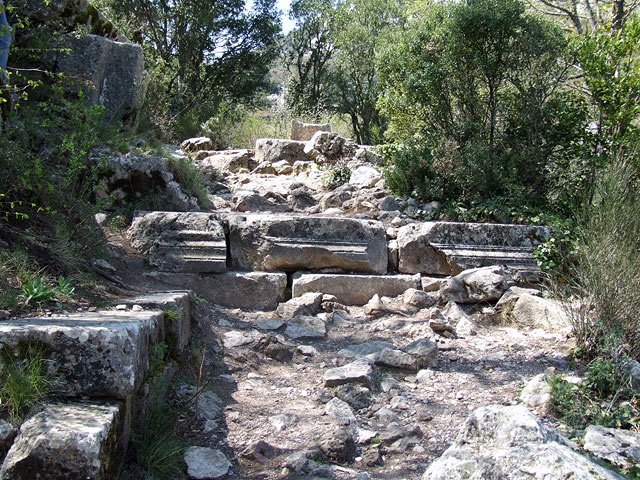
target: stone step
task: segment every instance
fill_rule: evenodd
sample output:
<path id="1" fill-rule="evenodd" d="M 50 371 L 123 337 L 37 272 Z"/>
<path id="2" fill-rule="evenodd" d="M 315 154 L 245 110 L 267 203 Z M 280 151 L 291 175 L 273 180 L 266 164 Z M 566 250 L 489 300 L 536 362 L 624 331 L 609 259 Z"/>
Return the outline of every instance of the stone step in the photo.
<path id="1" fill-rule="evenodd" d="M 388 258 L 385 231 L 381 222 L 348 218 L 295 216 L 289 215 L 253 214 L 255 215 L 228 215 L 231 262 L 234 268 L 242 270 L 275 271 L 279 270 L 292 271 L 303 269 L 313 270 L 332 269 L 343 272 L 386 273 Z"/>
<path id="2" fill-rule="evenodd" d="M 191 289 L 199 296 L 213 303 L 229 307 L 246 308 L 265 310 L 275 310 L 279 302 L 284 301 L 284 294 L 287 283 L 287 275 L 283 273 L 261 272 L 242 272 L 233 271 L 220 274 L 184 274 L 161 272 L 153 272 L 149 275 L 163 283 L 171 286 Z"/>
<path id="3" fill-rule="evenodd" d="M 128 233 L 133 246 L 147 256 L 150 264 L 156 266 L 162 271 L 196 273 L 221 273 L 226 272 L 227 248 L 224 230 L 216 214 L 197 212 L 158 212 L 141 212 L 134 219 Z"/>
<path id="4" fill-rule="evenodd" d="M 430 275 L 455 275 L 466 269 L 490 265 L 505 264 L 515 269 L 536 270 L 537 266 L 533 254 L 533 248 L 547 239 L 550 235 L 550 228 L 542 226 L 477 223 L 441 222 L 426 222 L 407 225 L 399 229 L 397 238 L 399 262 L 399 272 L 404 273 L 418 273 Z"/>
<path id="5" fill-rule="evenodd" d="M 49 480 L 72 479 L 109 480 L 116 478 L 123 459 L 128 433 L 124 431 L 127 427 L 125 408 L 120 402 L 98 403 L 79 403 L 62 403 L 46 404 L 42 411 L 29 418 L 22 426 L 0 469 L 0 477 L 4 480 L 21 480 L 32 479 Z"/>
<path id="6" fill-rule="evenodd" d="M 57 316 L 8 320 L 0 323 L 0 345 L 19 356 L 27 346 L 36 345 L 43 351 L 45 358 L 44 363 L 46 374 L 53 379 L 54 394 L 67 397 L 84 396 L 125 398 L 137 390 L 142 384 L 148 365 L 149 346 L 164 340 L 165 316 L 162 311 L 104 311 Z"/>
<path id="7" fill-rule="evenodd" d="M 292 293 L 294 297 L 298 297 L 308 292 L 319 292 L 336 296 L 339 303 L 354 305 L 364 305 L 376 294 L 383 296 L 398 296 L 410 288 L 420 289 L 420 275 L 367 275 L 298 273 L 294 275 Z"/>

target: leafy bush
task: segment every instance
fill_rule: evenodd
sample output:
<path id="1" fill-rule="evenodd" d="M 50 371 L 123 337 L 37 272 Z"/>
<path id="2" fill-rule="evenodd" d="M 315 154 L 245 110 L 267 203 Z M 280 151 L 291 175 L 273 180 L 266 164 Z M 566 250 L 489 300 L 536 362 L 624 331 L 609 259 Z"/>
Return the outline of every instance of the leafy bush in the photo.
<path id="1" fill-rule="evenodd" d="M 606 359 L 596 359 L 589 365 L 586 379 L 580 384 L 570 384 L 558 376 L 551 377 L 550 383 L 552 388 L 551 397 L 551 410 L 562 421 L 573 428 L 582 429 L 593 424 L 614 428 L 637 428 L 640 424 L 640 394 L 631 387 L 629 377 L 621 363 Z"/>
<path id="2" fill-rule="evenodd" d="M 349 182 L 351 176 L 351 172 L 350 168 L 346 165 L 338 165 L 329 169 L 323 179 L 323 183 L 326 188 L 330 189 L 334 189 Z"/>
<path id="3" fill-rule="evenodd" d="M 43 284 L 41 276 L 37 278 L 22 285 L 22 293 L 19 297 L 23 300 L 24 304 L 28 306 L 33 302 L 39 305 L 51 300 L 55 297 L 55 290 L 53 287 Z"/>

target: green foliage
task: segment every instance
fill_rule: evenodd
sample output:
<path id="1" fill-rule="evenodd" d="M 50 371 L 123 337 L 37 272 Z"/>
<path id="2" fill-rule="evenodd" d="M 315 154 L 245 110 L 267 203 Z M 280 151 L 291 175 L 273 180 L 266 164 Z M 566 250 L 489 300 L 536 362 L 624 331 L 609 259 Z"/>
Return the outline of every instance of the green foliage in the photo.
<path id="1" fill-rule="evenodd" d="M 596 359 L 589 365 L 586 379 L 580 384 L 572 384 L 565 381 L 559 376 L 555 376 L 550 379 L 550 384 L 552 388 L 551 397 L 551 410 L 562 421 L 573 428 L 582 429 L 591 424 L 595 424 L 613 428 L 634 428 L 640 426 L 640 396 L 630 385 L 629 378 L 621 364 L 608 359 Z"/>
<path id="2" fill-rule="evenodd" d="M 29 409 L 44 399 L 51 389 L 51 381 L 45 373 L 45 358 L 43 349 L 35 345 L 30 345 L 20 354 L 5 347 L 0 353 L 0 410 L 5 410 L 14 418 L 18 420 L 28 413 Z"/>
<path id="3" fill-rule="evenodd" d="M 190 157 L 179 158 L 169 157 L 169 166 L 173 175 L 175 180 L 179 183 L 183 192 L 190 197 L 196 197 L 200 206 L 207 208 L 210 203 L 207 190 L 204 184 L 202 172 L 196 166 Z"/>
<path id="4" fill-rule="evenodd" d="M 618 157 L 607 167 L 594 187 L 594 199 L 580 216 L 578 238 L 575 260 L 566 270 L 565 284 L 566 288 L 561 291 L 566 301 L 578 346 L 586 358 L 617 358 L 624 352 L 633 358 L 640 358 L 640 264 L 638 241 L 640 237 L 640 181 L 635 158 Z"/>
<path id="5" fill-rule="evenodd" d="M 406 29 L 400 29 L 378 56 L 378 67 L 382 91 L 379 101 L 380 109 L 391 119 L 387 137 L 403 145 L 389 161 L 391 185 L 396 191 L 425 198 L 467 202 L 500 196 L 510 197 L 517 203 L 544 205 L 554 194 L 549 178 L 558 166 L 564 166 L 582 147 L 587 118 L 585 110 L 577 107 L 573 98 L 559 91 L 558 86 L 566 77 L 566 69 L 559 60 L 567 51 L 567 42 L 561 31 L 549 23 L 525 12 L 524 4 L 517 0 L 483 0 L 478 2 L 449 3 L 429 6 L 426 11 L 413 14 Z"/>
<path id="6" fill-rule="evenodd" d="M 553 221 L 546 223 L 552 227 L 552 232 L 550 237 L 536 248 L 534 252 L 537 264 L 543 272 L 564 280 L 567 270 L 573 263 L 578 252 L 578 237 L 576 233 L 576 225 L 574 219 L 563 219 L 556 217 Z"/>
<path id="7" fill-rule="evenodd" d="M 48 285 L 43 284 L 41 276 L 35 279 L 26 283 L 22 287 L 22 294 L 19 296 L 25 305 L 29 306 L 32 302 L 40 305 L 54 299 L 56 293 L 54 288 Z"/>
<path id="8" fill-rule="evenodd" d="M 351 176 L 351 172 L 350 168 L 346 165 L 338 165 L 332 167 L 328 169 L 323 179 L 323 185 L 328 189 L 332 190 L 336 188 L 349 182 Z"/>
<path id="9" fill-rule="evenodd" d="M 64 297 L 70 297 L 74 294 L 75 290 L 75 286 L 73 285 L 74 281 L 71 277 L 67 278 L 61 275 L 58 278 L 58 284 L 56 288 L 58 294 Z"/>

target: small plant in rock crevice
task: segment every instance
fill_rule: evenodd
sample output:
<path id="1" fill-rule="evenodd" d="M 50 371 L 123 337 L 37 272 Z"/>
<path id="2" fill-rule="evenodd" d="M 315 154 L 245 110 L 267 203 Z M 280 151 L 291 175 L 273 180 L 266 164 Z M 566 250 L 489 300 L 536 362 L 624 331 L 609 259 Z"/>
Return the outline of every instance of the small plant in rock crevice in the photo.
<path id="1" fill-rule="evenodd" d="M 336 188 L 349 182 L 351 177 L 351 172 L 350 168 L 346 165 L 337 165 L 330 168 L 323 179 L 323 183 L 325 187 L 332 190 Z"/>

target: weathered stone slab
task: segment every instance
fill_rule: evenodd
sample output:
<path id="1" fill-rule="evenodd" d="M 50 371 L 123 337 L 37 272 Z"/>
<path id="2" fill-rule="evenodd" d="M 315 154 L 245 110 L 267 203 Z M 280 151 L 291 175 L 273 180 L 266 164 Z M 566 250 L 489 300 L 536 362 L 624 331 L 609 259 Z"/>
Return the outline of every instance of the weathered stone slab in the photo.
<path id="1" fill-rule="evenodd" d="M 165 335 L 167 338 L 171 336 L 175 339 L 177 353 L 181 352 L 187 345 L 190 339 L 191 331 L 191 302 L 193 295 L 191 291 L 172 291 L 170 292 L 157 292 L 138 296 L 127 302 L 133 305 L 140 305 L 149 308 L 159 309 L 165 312 Z"/>
<path id="2" fill-rule="evenodd" d="M 116 478 L 123 458 L 123 446 L 122 442 L 124 423 L 124 407 L 118 403 L 95 404 L 91 403 L 73 403 L 71 404 L 47 404 L 45 408 L 24 423 L 0 470 L 0 477 L 4 480 L 24 480 L 29 479 L 52 480 L 76 479 L 109 480 Z"/>
<path id="3" fill-rule="evenodd" d="M 533 253 L 533 247 L 544 241 L 550 234 L 550 227 L 522 225 L 463 223 L 453 222 L 426 222 L 407 225 L 398 230 L 399 271 L 403 273 L 413 273 L 449 275 L 455 275 L 466 269 L 492 265 L 503 264 L 522 270 L 538 270 Z"/>
<path id="4" fill-rule="evenodd" d="M 491 266 L 466 270 L 444 282 L 440 288 L 440 295 L 443 301 L 447 302 L 466 303 L 475 303 L 497 301 L 509 287 L 513 286 L 513 280 L 509 271 L 501 266 Z"/>
<path id="5" fill-rule="evenodd" d="M 304 153 L 306 142 L 302 141 L 289 140 L 285 139 L 268 139 L 264 138 L 256 140 L 254 159 L 257 165 L 263 162 L 275 163 L 281 160 L 286 160 L 292 163 L 299 161 L 308 161 L 312 160 Z"/>
<path id="6" fill-rule="evenodd" d="M 217 275 L 175 274 L 163 272 L 154 272 L 153 276 L 165 284 L 180 287 L 191 289 L 199 296 L 204 298 L 213 303 L 225 306 L 243 308 L 251 308 L 263 310 L 275 310 L 280 302 L 284 300 L 284 292 L 287 282 L 287 276 L 283 273 L 249 272 L 228 272 Z"/>
<path id="7" fill-rule="evenodd" d="M 431 464 L 423 475 L 422 480 L 479 479 L 493 479 L 526 480 L 532 479 L 561 480 L 572 478 L 588 480 L 617 480 L 623 477 L 599 465 L 569 447 L 564 439 L 555 431 L 545 426 L 530 412 L 522 406 L 505 407 L 496 405 L 491 405 L 474 410 L 462 427 L 455 441 L 442 455 Z"/>
<path id="8" fill-rule="evenodd" d="M 199 166 L 204 169 L 215 169 L 221 172 L 232 173 L 241 168 L 245 168 L 251 170 L 255 167 L 255 163 L 253 159 L 254 154 L 253 150 L 242 149 L 240 150 L 214 151 L 207 151 L 208 155 L 203 158 L 199 163 Z"/>
<path id="9" fill-rule="evenodd" d="M 346 218 L 293 216 L 281 215 L 238 215 L 229 217 L 229 237 L 232 266 L 239 269 L 267 271 L 305 269 L 323 269 L 332 268 L 347 272 L 386 273 L 388 260 L 385 232 L 381 222 Z"/>
<path id="10" fill-rule="evenodd" d="M 277 310 L 278 313 L 281 318 L 289 320 L 299 315 L 315 315 L 320 308 L 323 298 L 323 294 L 316 292 L 310 292 L 299 297 L 295 297 L 285 302 L 278 305 Z"/>
<path id="11" fill-rule="evenodd" d="M 325 131 L 330 132 L 331 128 L 330 124 L 326 123 L 325 124 L 305 123 L 299 121 L 294 119 L 291 124 L 290 138 L 293 140 L 302 141 L 307 141 L 311 139 L 316 132 L 321 131 Z"/>
<path id="12" fill-rule="evenodd" d="M 316 274 L 304 274 L 298 273 L 294 276 L 293 285 L 293 296 L 296 297 L 308 292 L 320 292 L 327 294 L 334 295 L 339 303 L 355 305 L 365 305 L 375 294 L 392 297 L 399 295 L 410 288 L 418 288 L 420 281 L 419 275 L 395 275 L 391 276 L 373 275 Z"/>
<path id="13" fill-rule="evenodd" d="M 640 433 L 629 430 L 606 428 L 600 425 L 591 425 L 586 428 L 584 439 L 584 449 L 599 458 L 621 467 L 640 467 Z"/>
<path id="14" fill-rule="evenodd" d="M 134 247 L 147 255 L 150 263 L 164 271 L 194 273 L 222 273 L 226 271 L 226 259 L 227 253 L 225 236 L 223 228 L 215 214 L 195 212 L 148 212 L 135 217 L 127 233 Z"/>
<path id="15" fill-rule="evenodd" d="M 351 383 L 359 383 L 370 389 L 375 389 L 377 381 L 377 374 L 372 360 L 366 358 L 362 358 L 343 366 L 330 369 L 325 372 L 324 377 L 324 386 L 331 387 Z"/>
<path id="16" fill-rule="evenodd" d="M 55 379 L 54 390 L 56 394 L 64 396 L 77 396 L 124 397 L 132 393 L 142 384 L 147 367 L 149 345 L 164 340 L 163 328 L 164 314 L 160 311 L 107 311 L 101 312 L 91 312 L 61 316 L 10 320 L 0 323 L 0 347 L 7 348 L 19 354 L 24 346 L 36 343 L 43 346 L 47 359 L 44 363 L 47 375 Z"/>

